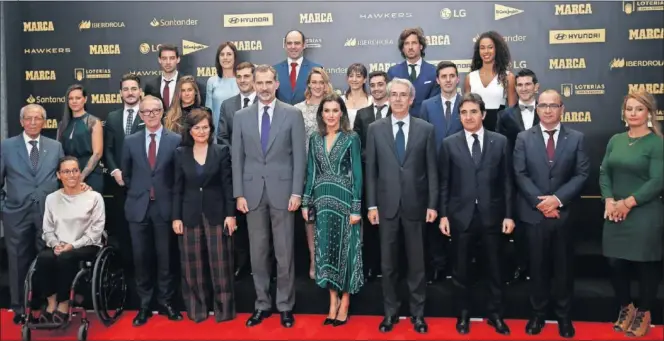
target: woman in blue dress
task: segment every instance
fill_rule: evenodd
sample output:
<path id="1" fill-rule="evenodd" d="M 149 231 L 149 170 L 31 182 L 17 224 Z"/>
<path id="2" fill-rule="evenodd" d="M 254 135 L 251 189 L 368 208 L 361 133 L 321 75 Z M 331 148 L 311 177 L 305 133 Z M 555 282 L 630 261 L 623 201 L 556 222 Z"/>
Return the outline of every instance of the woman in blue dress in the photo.
<path id="1" fill-rule="evenodd" d="M 217 50 L 215 60 L 215 66 L 217 75 L 210 77 L 207 82 L 206 90 L 205 107 L 210 108 L 213 114 L 212 118 L 215 125 L 219 125 L 221 103 L 225 100 L 240 93 L 235 77 L 235 67 L 238 63 L 237 56 L 237 47 L 231 42 L 225 42 L 220 45 Z"/>

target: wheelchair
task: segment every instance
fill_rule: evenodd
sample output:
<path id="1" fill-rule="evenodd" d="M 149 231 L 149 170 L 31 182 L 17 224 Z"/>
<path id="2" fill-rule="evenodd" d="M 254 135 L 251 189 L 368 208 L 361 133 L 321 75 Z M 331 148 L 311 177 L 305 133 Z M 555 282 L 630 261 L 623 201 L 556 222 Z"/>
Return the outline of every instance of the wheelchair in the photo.
<path id="1" fill-rule="evenodd" d="M 84 306 L 85 296 L 77 292 L 86 289 L 92 299 L 92 307 L 102 323 L 108 327 L 118 320 L 123 312 L 126 299 L 127 287 L 124 270 L 117 250 L 106 242 L 108 238 L 104 231 L 103 245 L 97 253 L 94 261 L 80 261 L 79 270 L 72 282 L 69 293 L 69 303 L 68 320 L 62 323 L 39 323 L 39 315 L 32 308 L 36 302 L 33 302 L 34 296 L 32 281 L 32 277 L 38 267 L 36 258 L 32 263 L 26 276 L 24 297 L 26 317 L 21 329 L 23 341 L 30 341 L 32 330 L 65 330 L 73 320 L 75 313 L 80 316 L 81 325 L 78 330 L 78 340 L 85 341 L 87 339 L 90 322 L 87 318 L 87 312 Z"/>

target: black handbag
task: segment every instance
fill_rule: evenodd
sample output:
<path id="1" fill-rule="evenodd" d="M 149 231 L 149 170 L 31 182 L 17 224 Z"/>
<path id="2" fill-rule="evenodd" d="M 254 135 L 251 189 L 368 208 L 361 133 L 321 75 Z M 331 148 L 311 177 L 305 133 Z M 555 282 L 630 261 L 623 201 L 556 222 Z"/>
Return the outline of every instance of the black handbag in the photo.
<path id="1" fill-rule="evenodd" d="M 316 210 L 315 206 L 312 205 L 312 206 L 308 208 L 308 214 L 307 218 L 308 218 L 306 222 L 309 223 L 315 223 L 316 219 Z"/>

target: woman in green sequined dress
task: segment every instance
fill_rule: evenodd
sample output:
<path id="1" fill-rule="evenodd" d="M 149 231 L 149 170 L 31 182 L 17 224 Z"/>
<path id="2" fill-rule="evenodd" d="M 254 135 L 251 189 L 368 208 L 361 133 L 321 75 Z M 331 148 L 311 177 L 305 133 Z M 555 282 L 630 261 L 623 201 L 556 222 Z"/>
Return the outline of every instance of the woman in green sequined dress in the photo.
<path id="1" fill-rule="evenodd" d="M 330 94 L 322 100 L 317 113 L 318 131 L 313 133 L 309 140 L 307 174 L 302 213 L 305 220 L 309 220 L 310 207 L 315 209 L 315 229 L 314 241 L 315 251 L 315 280 L 318 285 L 329 290 L 330 296 L 329 314 L 324 323 L 338 326 L 347 323 L 350 294 L 356 294 L 364 283 L 360 229 L 360 217 L 362 185 L 361 148 L 359 136 L 351 130 L 347 110 L 343 101 L 337 94 Z"/>

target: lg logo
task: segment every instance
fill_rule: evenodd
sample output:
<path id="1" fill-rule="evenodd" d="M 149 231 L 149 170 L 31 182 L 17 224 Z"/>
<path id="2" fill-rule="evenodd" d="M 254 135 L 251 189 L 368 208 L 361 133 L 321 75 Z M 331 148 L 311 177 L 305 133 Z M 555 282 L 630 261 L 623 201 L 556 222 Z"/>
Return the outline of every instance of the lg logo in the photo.
<path id="1" fill-rule="evenodd" d="M 466 10 L 464 9 L 456 10 L 452 10 L 448 8 L 445 8 L 440 11 L 440 17 L 445 20 L 453 18 L 462 18 L 466 17 Z"/>

